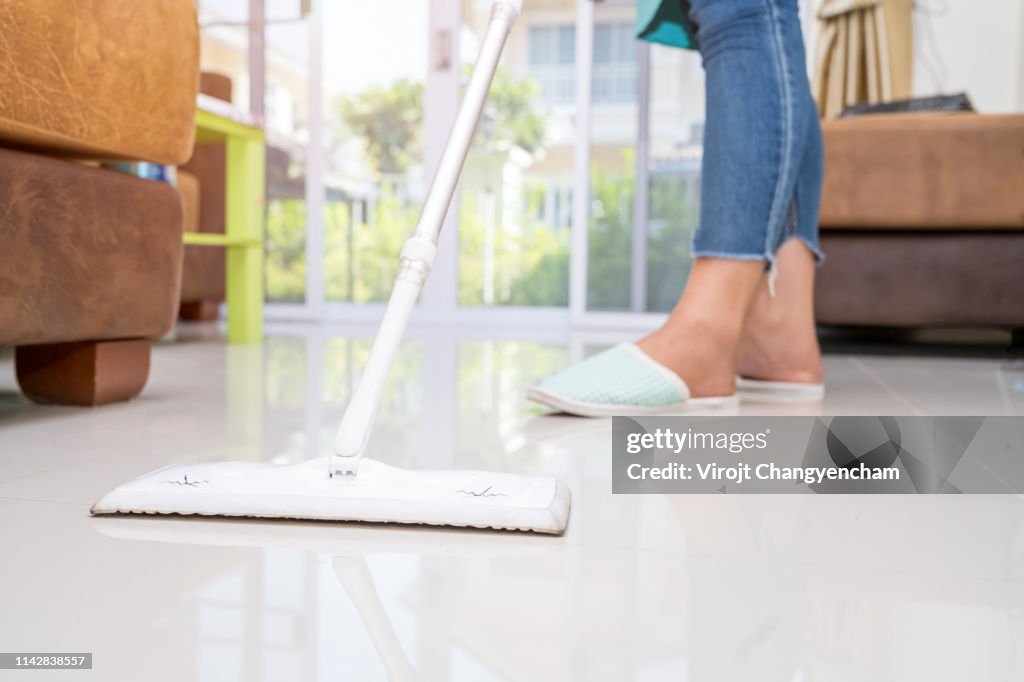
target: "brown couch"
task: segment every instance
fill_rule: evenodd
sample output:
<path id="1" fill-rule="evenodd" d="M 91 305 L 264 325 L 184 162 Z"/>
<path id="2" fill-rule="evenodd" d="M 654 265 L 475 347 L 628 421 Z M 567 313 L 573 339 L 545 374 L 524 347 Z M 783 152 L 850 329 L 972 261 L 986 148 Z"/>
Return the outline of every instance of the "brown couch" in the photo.
<path id="1" fill-rule="evenodd" d="M 817 278 L 816 312 L 819 323 L 829 325 L 905 327 L 961 325 L 1024 328 L 1024 115 L 911 114 L 866 116 L 825 122 L 825 179 L 821 211 L 821 239 L 827 259 Z"/>
<path id="2" fill-rule="evenodd" d="M 0 7 L 0 168 L 0 345 L 16 346 L 15 363 L 20 386 L 33 400 L 90 405 L 130 398 L 141 390 L 148 374 L 150 343 L 171 329 L 177 309 L 182 257 L 183 207 L 174 186 L 100 168 L 95 160 L 139 160 L 171 165 L 183 163 L 191 156 L 198 75 L 198 30 L 194 0 L 149 0 L 139 3 L 116 0 L 6 0 Z"/>

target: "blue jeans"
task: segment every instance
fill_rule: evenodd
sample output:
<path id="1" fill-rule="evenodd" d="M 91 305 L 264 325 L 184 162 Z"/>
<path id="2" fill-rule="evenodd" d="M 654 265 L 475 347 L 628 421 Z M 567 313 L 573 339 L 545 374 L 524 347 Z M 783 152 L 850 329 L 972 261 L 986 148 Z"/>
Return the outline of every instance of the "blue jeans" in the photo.
<path id="1" fill-rule="evenodd" d="M 765 260 L 772 270 L 777 250 L 792 237 L 804 241 L 819 262 L 823 259 L 818 240 L 818 219 L 823 167 L 822 142 L 817 110 L 809 88 L 797 0 L 689 0 L 689 14 L 706 71 L 706 113 L 702 175 L 700 222 L 693 241 L 693 255 L 746 260 Z"/>

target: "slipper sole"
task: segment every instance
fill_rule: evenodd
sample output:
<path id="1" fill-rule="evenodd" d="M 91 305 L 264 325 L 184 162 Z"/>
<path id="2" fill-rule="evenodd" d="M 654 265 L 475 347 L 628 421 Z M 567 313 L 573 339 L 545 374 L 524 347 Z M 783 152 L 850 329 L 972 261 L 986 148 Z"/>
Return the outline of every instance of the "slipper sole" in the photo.
<path id="1" fill-rule="evenodd" d="M 533 401 L 562 412 L 579 416 L 599 418 L 617 416 L 642 416 L 684 414 L 700 410 L 725 408 L 738 405 L 739 400 L 737 395 L 717 397 L 693 398 L 662 406 L 646 406 L 619 404 L 586 403 L 561 397 L 532 386 L 527 391 L 527 398 Z"/>
<path id="2" fill-rule="evenodd" d="M 768 381 L 759 380 L 742 377 L 737 377 L 736 386 L 738 395 L 744 400 L 776 402 L 813 402 L 824 399 L 825 390 L 824 383 L 811 383 Z"/>

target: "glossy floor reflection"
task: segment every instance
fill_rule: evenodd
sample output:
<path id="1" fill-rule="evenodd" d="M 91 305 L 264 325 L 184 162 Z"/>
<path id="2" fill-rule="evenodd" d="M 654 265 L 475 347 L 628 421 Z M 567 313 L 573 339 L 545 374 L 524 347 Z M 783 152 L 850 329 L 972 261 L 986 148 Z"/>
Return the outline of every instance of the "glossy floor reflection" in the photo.
<path id="1" fill-rule="evenodd" d="M 571 525 L 564 537 L 339 524 L 88 517 L 88 505 L 111 487 L 163 464 L 224 458 L 292 462 L 324 454 L 369 347 L 368 335 L 334 336 L 321 330 L 281 327 L 260 347 L 230 347 L 195 333 L 156 348 L 150 385 L 138 401 L 96 410 L 33 406 L 16 393 L 9 357 L 0 361 L 0 650 L 93 651 L 96 669 L 73 674 L 77 680 L 693 680 L 1024 680 L 1024 501 L 1015 496 L 870 497 L 722 496 L 611 496 L 609 422 L 547 416 L 522 400 L 524 386 L 609 342 L 608 338 L 486 340 L 452 330 L 413 330 L 401 351 L 371 445 L 373 457 L 401 466 L 486 468 L 557 475 L 574 491 Z M 811 406 L 744 405 L 748 413 L 1020 415 L 1024 410 L 1024 369 L 1001 360 L 828 356 L 828 398 Z M 33 679 L 55 679 L 70 673 L 32 673 Z"/>

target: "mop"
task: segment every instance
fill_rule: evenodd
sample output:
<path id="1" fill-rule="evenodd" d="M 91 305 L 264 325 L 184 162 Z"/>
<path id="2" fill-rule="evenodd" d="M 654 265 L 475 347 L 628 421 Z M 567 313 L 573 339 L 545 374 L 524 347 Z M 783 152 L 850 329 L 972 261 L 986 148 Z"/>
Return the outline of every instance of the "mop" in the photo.
<path id="1" fill-rule="evenodd" d="M 117 513 L 170 514 L 420 524 L 533 531 L 561 535 L 569 517 L 570 491 L 555 478 L 477 471 L 417 471 L 401 469 L 364 457 L 386 379 L 412 310 L 433 265 L 437 251 L 437 241 L 506 39 L 521 7 L 521 0 L 496 0 L 476 64 L 414 232 L 401 249 L 396 280 L 367 363 L 337 431 L 333 455 L 293 465 L 240 462 L 203 463 L 168 466 L 124 484 L 99 500 L 90 510 L 96 515 Z"/>

